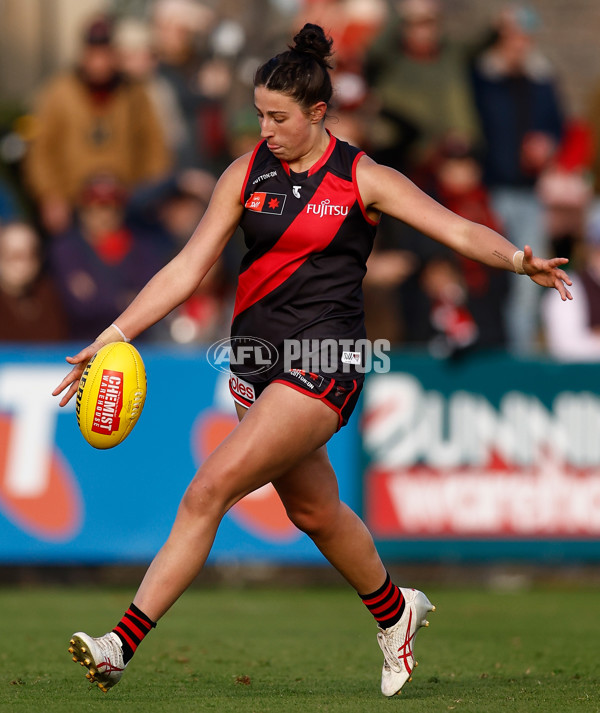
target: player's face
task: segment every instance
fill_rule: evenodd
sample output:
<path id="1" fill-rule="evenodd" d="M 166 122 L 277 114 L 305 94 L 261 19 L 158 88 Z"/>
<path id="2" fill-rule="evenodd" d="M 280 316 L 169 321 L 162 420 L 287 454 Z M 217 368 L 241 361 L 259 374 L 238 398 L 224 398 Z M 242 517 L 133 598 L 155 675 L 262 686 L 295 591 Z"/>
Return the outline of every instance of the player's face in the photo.
<path id="1" fill-rule="evenodd" d="M 266 139 L 267 147 L 277 158 L 290 162 L 310 152 L 315 136 L 315 122 L 301 108 L 295 100 L 288 95 L 259 86 L 255 88 L 255 101 L 261 132 L 261 137 Z"/>

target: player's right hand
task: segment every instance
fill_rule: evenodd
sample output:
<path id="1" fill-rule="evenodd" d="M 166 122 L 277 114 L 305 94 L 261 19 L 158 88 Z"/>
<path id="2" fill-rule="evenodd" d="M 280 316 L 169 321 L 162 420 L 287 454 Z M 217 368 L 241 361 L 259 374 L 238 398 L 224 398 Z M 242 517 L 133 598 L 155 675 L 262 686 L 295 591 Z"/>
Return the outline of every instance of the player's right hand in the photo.
<path id="1" fill-rule="evenodd" d="M 79 385 L 79 381 L 89 361 L 94 355 L 104 345 L 100 340 L 95 340 L 94 342 L 83 349 L 74 356 L 67 356 L 66 361 L 70 364 L 74 365 L 72 369 L 51 394 L 56 397 L 68 387 L 67 391 L 63 396 L 59 404 L 63 408 L 77 392 Z"/>

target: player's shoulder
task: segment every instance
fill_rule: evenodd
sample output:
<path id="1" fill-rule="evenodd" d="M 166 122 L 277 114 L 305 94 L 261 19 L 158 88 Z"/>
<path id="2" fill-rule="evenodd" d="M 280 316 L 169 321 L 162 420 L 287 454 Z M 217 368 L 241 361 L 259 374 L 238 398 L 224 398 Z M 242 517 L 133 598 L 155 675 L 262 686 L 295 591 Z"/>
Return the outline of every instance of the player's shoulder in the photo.
<path id="1" fill-rule="evenodd" d="M 233 173 L 247 172 L 252 160 L 253 152 L 248 152 L 233 160 L 226 171 Z"/>
<path id="2" fill-rule="evenodd" d="M 356 174 L 358 179 L 369 180 L 376 180 L 384 168 L 382 165 L 378 163 L 372 158 L 365 153 L 358 156 L 356 164 Z"/>
<path id="3" fill-rule="evenodd" d="M 380 165 L 372 158 L 366 153 L 363 150 L 358 157 L 358 165 L 363 167 L 376 166 Z"/>
<path id="4" fill-rule="evenodd" d="M 256 161 L 258 156 L 261 155 L 261 149 L 265 143 L 264 141 L 260 141 L 254 148 L 253 150 L 243 154 L 232 161 L 232 162 L 226 170 L 225 173 L 229 174 L 246 176 L 246 175 L 251 169 L 255 167 Z"/>
<path id="5" fill-rule="evenodd" d="M 229 186 L 238 184 L 241 187 L 248 172 L 251 162 L 252 156 L 252 152 L 250 152 L 240 156 L 233 160 L 223 172 L 216 186 L 221 186 L 225 185 Z"/>
<path id="6" fill-rule="evenodd" d="M 235 158 L 223 172 L 220 177 L 213 193 L 213 200 L 216 196 L 223 198 L 228 195 L 235 197 L 236 200 L 240 200 L 241 192 L 247 180 L 252 164 L 255 151 L 252 151 Z"/>
<path id="7" fill-rule="evenodd" d="M 356 172 L 356 182 L 363 201 L 366 206 L 374 205 L 380 202 L 382 198 L 391 192 L 395 192 L 398 197 L 403 195 L 409 182 L 404 175 L 397 170 L 379 163 L 364 153 L 357 161 Z"/>

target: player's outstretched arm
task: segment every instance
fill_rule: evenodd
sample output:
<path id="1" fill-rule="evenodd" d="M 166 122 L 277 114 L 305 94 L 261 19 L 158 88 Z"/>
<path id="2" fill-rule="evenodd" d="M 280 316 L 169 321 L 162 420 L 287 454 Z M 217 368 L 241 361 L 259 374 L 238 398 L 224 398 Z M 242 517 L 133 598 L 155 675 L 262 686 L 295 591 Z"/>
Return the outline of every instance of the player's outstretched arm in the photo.
<path id="1" fill-rule="evenodd" d="M 90 358 L 104 345 L 127 338 L 132 339 L 161 319 L 190 296 L 196 289 L 206 274 L 219 257 L 238 224 L 242 216 L 241 191 L 249 160 L 247 155 L 237 160 L 223 173 L 216 186 L 205 214 L 188 242 L 176 256 L 151 279 L 121 315 L 92 343 L 75 355 L 66 358 L 72 369 L 52 393 L 57 396 L 67 389 L 60 402 L 60 406 L 65 406 L 77 391 L 79 380 Z"/>
<path id="2" fill-rule="evenodd" d="M 564 300 L 573 299 L 567 287 L 572 283 L 562 267 L 569 261 L 565 258 L 544 259 L 534 256 L 529 245 L 522 251 L 504 237 L 487 227 L 462 218 L 439 204 L 400 173 L 386 166 L 382 166 L 365 156 L 360 159 L 357 172 L 357 180 L 363 202 L 367 210 L 376 213 L 385 213 L 410 225 L 420 232 L 445 245 L 465 256 L 494 267 L 527 275 L 540 286 L 555 288 Z"/>

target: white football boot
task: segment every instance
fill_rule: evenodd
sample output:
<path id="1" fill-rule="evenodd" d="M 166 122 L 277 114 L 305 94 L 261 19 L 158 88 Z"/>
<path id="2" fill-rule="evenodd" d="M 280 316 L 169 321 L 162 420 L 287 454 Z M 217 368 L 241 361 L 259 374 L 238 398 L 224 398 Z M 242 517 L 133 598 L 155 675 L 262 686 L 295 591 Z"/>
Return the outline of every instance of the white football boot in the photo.
<path id="1" fill-rule="evenodd" d="M 82 632 L 78 632 L 71 637 L 69 651 L 72 655 L 73 661 L 78 662 L 89 670 L 86 676 L 90 682 L 96 683 L 101 690 L 105 692 L 118 683 L 125 668 L 121 642 L 118 636 L 113 631 L 97 638 L 92 637 Z"/>
<path id="2" fill-rule="evenodd" d="M 426 618 L 428 612 L 436 610 L 424 593 L 417 590 L 400 588 L 405 602 L 405 608 L 401 619 L 394 625 L 386 629 L 379 628 L 377 639 L 384 656 L 384 662 L 382 672 L 381 689 L 383 694 L 388 697 L 399 693 L 406 682 L 411 680 L 414 667 L 419 664 L 414 660 L 414 640 L 419 627 L 430 625 Z"/>

